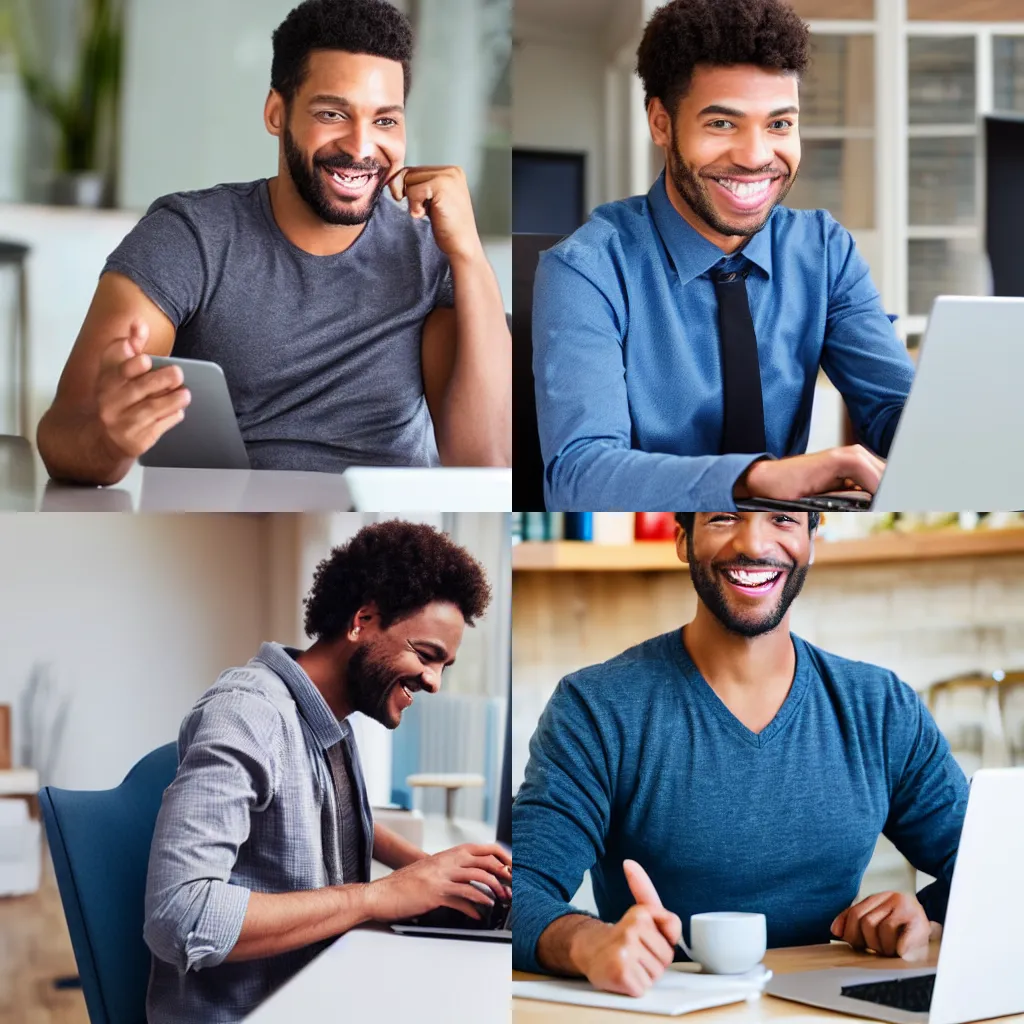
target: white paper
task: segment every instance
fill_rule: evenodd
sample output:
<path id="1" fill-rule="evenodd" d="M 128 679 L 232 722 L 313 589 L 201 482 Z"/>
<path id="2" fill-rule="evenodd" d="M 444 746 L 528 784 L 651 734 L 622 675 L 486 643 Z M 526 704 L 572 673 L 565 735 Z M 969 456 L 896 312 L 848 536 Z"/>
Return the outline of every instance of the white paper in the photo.
<path id="1" fill-rule="evenodd" d="M 661 1015 L 674 1016 L 742 1001 L 759 998 L 772 973 L 760 965 L 747 974 L 730 976 L 702 974 L 684 970 L 668 970 L 643 997 L 637 998 L 598 991 L 585 980 L 554 979 L 539 981 L 512 981 L 512 997 Z"/>

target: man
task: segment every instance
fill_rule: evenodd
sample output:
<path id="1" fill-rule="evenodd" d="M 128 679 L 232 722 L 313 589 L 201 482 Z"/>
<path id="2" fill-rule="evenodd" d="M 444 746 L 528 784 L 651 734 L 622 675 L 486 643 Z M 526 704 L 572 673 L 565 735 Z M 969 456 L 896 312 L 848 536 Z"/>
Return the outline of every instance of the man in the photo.
<path id="1" fill-rule="evenodd" d="M 824 211 L 796 211 L 781 206 L 800 168 L 799 79 L 808 62 L 807 29 L 785 0 L 672 0 L 651 17 L 638 51 L 638 73 L 644 84 L 651 137 L 665 155 L 666 170 L 647 194 L 599 207 L 584 226 L 541 258 L 536 280 L 534 308 L 534 366 L 548 508 L 557 509 L 734 509 L 736 500 L 753 496 L 789 500 L 851 486 L 874 493 L 912 378 L 912 364 L 890 323 L 851 236 Z M 861 444 L 805 455 L 818 369 L 824 369 L 844 398 Z"/>
<path id="2" fill-rule="evenodd" d="M 404 110 L 413 49 L 407 18 L 383 0 L 307 0 L 291 12 L 274 34 L 271 88 L 264 110 L 265 128 L 280 141 L 277 177 L 160 198 L 108 260 L 87 316 L 38 435 L 39 450 L 52 477 L 94 484 L 115 483 L 161 436 L 187 416 L 190 398 L 176 366 L 153 371 L 150 356 L 171 354 L 216 362 L 223 368 L 252 467 L 340 472 L 348 465 L 508 465 L 511 440 L 511 348 L 500 291 L 478 236 L 465 175 L 458 167 L 405 167 L 406 131 Z"/>
<path id="3" fill-rule="evenodd" d="M 967 796 L 967 782 L 933 720 L 913 690 L 884 669 L 836 657 L 790 635 L 790 612 L 812 560 L 817 513 L 678 513 L 677 551 L 687 561 L 698 600 L 694 619 L 684 629 L 648 641 L 611 660 L 562 679 L 531 740 L 529 765 L 513 809 L 516 871 L 513 907 L 514 964 L 521 969 L 585 976 L 598 988 L 635 996 L 642 994 L 673 960 L 675 942 L 692 914 L 707 911 L 764 912 L 770 946 L 808 945 L 839 937 L 855 947 L 916 960 L 926 952 L 932 925 L 942 924 Z M 880 832 L 888 836 L 914 866 L 938 879 L 917 896 L 883 892 L 853 904 Z M 582 914 L 567 903 L 589 868 L 601 920 Z"/>
<path id="4" fill-rule="evenodd" d="M 367 527 L 320 564 L 306 606 L 305 627 L 314 644 L 304 652 L 266 642 L 247 666 L 226 671 L 198 701 L 180 728 L 178 775 L 163 796 L 150 855 L 144 936 L 154 956 L 147 1002 L 149 1024 L 226 1024 L 238 1021 L 321 951 L 330 939 L 362 923 L 402 920 L 444 906 L 479 919 L 482 911 L 509 898 L 511 858 L 501 845 L 463 845 L 431 857 L 373 820 L 348 717 L 357 710 L 394 729 L 419 693 L 438 693 L 444 669 L 453 663 L 465 626 L 484 613 L 491 595 L 482 568 L 466 551 L 425 525 L 390 522 Z M 396 870 L 370 883 L 371 857 Z"/>

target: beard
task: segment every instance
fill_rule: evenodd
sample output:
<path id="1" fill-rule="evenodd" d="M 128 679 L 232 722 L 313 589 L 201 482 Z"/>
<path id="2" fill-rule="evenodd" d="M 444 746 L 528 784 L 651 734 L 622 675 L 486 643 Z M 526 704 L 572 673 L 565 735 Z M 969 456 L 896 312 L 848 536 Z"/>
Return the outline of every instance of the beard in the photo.
<path id="1" fill-rule="evenodd" d="M 300 197 L 321 220 L 328 224 L 350 226 L 366 223 L 372 215 L 382 192 L 387 184 L 383 166 L 374 161 L 356 161 L 346 153 L 334 153 L 327 157 L 313 155 L 308 161 L 286 124 L 283 136 L 284 152 L 289 174 Z M 372 193 L 358 205 L 354 202 L 349 203 L 331 194 L 320 171 L 326 168 L 333 169 L 360 170 L 378 174 L 378 182 Z"/>
<path id="2" fill-rule="evenodd" d="M 394 718 L 390 715 L 388 705 L 391 694 L 395 687 L 405 684 L 415 684 L 417 679 L 397 675 L 380 654 L 373 643 L 359 647 L 349 660 L 346 676 L 349 702 L 354 711 L 358 711 L 393 730 L 400 724 L 400 718 Z"/>
<path id="3" fill-rule="evenodd" d="M 689 164 L 683 157 L 677 143 L 674 126 L 671 130 L 671 146 L 668 156 L 666 171 L 677 191 L 694 213 L 719 235 L 749 237 L 754 235 L 764 227 L 775 207 L 781 204 L 793 185 L 796 175 L 790 172 L 785 165 L 771 164 L 755 170 L 739 168 L 728 168 L 715 175 L 726 178 L 731 174 L 742 175 L 770 173 L 786 179 L 777 198 L 757 224 L 753 226 L 729 224 L 718 212 L 701 171 Z M 712 168 L 704 168 L 702 173 L 706 173 Z"/>
<path id="4" fill-rule="evenodd" d="M 741 556 L 729 560 L 728 564 L 749 569 L 772 569 L 786 571 L 788 575 L 775 607 L 754 618 L 742 617 L 734 612 L 729 605 L 724 584 L 721 580 L 713 564 L 705 566 L 695 560 L 692 543 L 688 535 L 687 542 L 687 555 L 691 578 L 695 590 L 701 601 L 728 632 L 747 638 L 752 638 L 766 634 L 778 628 L 793 602 L 802 590 L 809 566 L 766 560 L 754 560 Z"/>

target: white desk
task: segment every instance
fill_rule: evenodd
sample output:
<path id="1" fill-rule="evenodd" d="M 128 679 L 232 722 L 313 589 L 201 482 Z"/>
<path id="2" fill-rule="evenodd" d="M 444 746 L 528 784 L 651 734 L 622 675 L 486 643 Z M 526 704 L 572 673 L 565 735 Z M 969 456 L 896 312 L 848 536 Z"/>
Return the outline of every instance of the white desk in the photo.
<path id="1" fill-rule="evenodd" d="M 373 1022 L 377 1024 L 507 1024 L 510 1013 L 511 948 L 510 944 L 401 936 L 382 929 L 357 929 L 341 937 L 246 1019 L 247 1024 L 294 1024 L 309 1021 Z"/>
<path id="2" fill-rule="evenodd" d="M 512 469 L 478 468 L 389 468 L 355 467 L 341 474 L 283 471 L 213 470 L 134 467 L 119 484 L 104 488 L 71 486 L 49 480 L 41 462 L 7 445 L 0 466 L 0 510 L 152 512 L 156 511 L 285 512 L 369 511 L 380 512 L 449 511 L 509 511 L 512 506 Z"/>

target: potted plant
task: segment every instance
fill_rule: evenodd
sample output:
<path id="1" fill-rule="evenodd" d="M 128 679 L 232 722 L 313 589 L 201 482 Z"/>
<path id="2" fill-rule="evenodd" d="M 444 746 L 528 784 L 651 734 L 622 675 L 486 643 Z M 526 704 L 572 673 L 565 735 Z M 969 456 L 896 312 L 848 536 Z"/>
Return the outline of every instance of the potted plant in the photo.
<path id="1" fill-rule="evenodd" d="M 76 0 L 79 25 L 77 50 L 69 84 L 63 85 L 49 72 L 27 41 L 30 35 L 27 18 L 18 19 L 17 53 L 20 76 L 26 93 L 33 104 L 53 119 L 59 134 L 56 174 L 52 186 L 52 201 L 64 205 L 100 206 L 110 195 L 117 131 L 118 100 L 121 84 L 123 11 L 123 0 Z"/>

